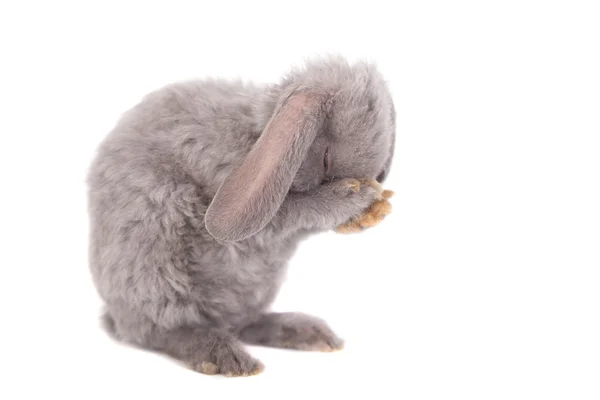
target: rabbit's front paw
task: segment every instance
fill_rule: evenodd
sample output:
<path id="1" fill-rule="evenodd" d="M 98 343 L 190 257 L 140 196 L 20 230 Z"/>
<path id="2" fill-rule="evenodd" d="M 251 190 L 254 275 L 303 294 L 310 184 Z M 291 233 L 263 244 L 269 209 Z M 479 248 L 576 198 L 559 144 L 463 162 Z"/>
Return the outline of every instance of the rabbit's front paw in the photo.
<path id="1" fill-rule="evenodd" d="M 374 196 L 370 200 L 360 214 L 355 216 L 345 223 L 336 228 L 336 232 L 341 233 L 347 233 L 358 232 L 374 226 L 380 223 L 387 215 L 391 213 L 391 203 L 387 200 L 392 197 L 394 193 L 389 190 L 384 190 L 378 182 L 374 180 L 361 180 L 350 179 L 342 181 L 349 190 L 358 193 L 365 191 L 368 199 L 368 195 Z"/>

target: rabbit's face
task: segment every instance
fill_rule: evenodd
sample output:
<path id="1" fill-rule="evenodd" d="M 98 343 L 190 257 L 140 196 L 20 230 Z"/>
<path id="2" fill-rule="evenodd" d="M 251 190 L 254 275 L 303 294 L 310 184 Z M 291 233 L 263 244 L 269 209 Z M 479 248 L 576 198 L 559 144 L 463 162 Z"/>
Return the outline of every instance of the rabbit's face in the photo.
<path id="1" fill-rule="evenodd" d="M 395 110 L 389 94 L 382 82 L 357 87 L 350 85 L 343 87 L 333 95 L 328 117 L 317 135 L 293 180 L 291 190 L 297 192 L 307 191 L 313 189 L 325 181 L 337 178 L 371 178 L 382 182 L 387 176 L 394 150 L 395 138 Z"/>
<path id="2" fill-rule="evenodd" d="M 219 189 L 207 211 L 206 226 L 211 235 L 222 240 L 241 240 L 251 236 L 261 229 L 273 218 L 289 191 L 305 192 L 315 188 L 324 181 L 339 178 L 376 179 L 381 182 L 386 178 L 394 152 L 395 132 L 395 112 L 391 97 L 384 80 L 373 66 L 363 63 L 352 65 L 341 59 L 332 58 L 311 63 L 302 70 L 294 71 L 278 85 L 271 86 L 256 103 L 257 126 L 264 126 L 264 131 L 240 166 L 229 175 Z"/>

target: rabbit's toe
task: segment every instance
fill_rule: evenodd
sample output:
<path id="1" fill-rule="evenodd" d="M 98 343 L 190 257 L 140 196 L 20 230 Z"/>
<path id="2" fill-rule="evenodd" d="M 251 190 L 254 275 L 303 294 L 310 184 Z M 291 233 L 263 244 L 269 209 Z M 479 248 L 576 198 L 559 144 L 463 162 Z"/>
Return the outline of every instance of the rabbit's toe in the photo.
<path id="1" fill-rule="evenodd" d="M 383 200 L 384 199 L 389 199 L 394 196 L 394 192 L 390 190 L 384 190 L 382 193 Z"/>
<path id="2" fill-rule="evenodd" d="M 204 374 L 211 375 L 213 375 L 218 374 L 219 370 L 218 366 L 210 362 L 202 362 L 197 366 L 199 371 L 200 372 Z"/>
<path id="3" fill-rule="evenodd" d="M 375 192 L 378 196 L 384 191 L 380 183 L 375 180 L 369 179 L 359 179 L 348 178 L 340 181 L 341 187 L 348 193 L 357 193 L 365 191 L 370 192 Z"/>
<path id="4" fill-rule="evenodd" d="M 346 178 L 348 179 L 343 179 L 338 182 L 337 184 L 337 188 L 336 189 L 340 192 L 348 194 L 349 193 L 357 193 L 360 191 L 361 187 L 361 181 L 357 180 L 358 179 Z"/>
<path id="5" fill-rule="evenodd" d="M 370 187 L 374 189 L 379 193 L 383 192 L 383 189 L 381 185 L 378 181 L 371 179 L 362 179 L 361 181 L 360 179 L 360 184 L 366 186 Z"/>

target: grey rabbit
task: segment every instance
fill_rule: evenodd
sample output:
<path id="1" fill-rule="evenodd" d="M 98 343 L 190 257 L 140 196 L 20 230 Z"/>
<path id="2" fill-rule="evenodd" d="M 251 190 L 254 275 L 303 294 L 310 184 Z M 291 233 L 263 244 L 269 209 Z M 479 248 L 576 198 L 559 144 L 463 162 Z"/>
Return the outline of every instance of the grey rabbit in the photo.
<path id="1" fill-rule="evenodd" d="M 294 69 L 277 84 L 262 85 L 213 79 L 172 83 L 149 94 L 123 116 L 100 145 L 87 175 L 90 229 L 89 262 L 94 283 L 106 306 L 102 321 L 115 339 L 173 357 L 200 373 L 246 376 L 262 372 L 263 364 L 248 353 L 243 344 L 316 351 L 340 350 L 344 342 L 319 318 L 300 313 L 273 313 L 268 311 L 284 278 L 287 263 L 300 241 L 315 233 L 331 230 L 360 215 L 383 194 L 380 186 L 371 183 L 383 182 L 389 171 L 394 153 L 396 113 L 388 86 L 374 64 L 361 61 L 351 63 L 338 55 L 313 59 Z"/>

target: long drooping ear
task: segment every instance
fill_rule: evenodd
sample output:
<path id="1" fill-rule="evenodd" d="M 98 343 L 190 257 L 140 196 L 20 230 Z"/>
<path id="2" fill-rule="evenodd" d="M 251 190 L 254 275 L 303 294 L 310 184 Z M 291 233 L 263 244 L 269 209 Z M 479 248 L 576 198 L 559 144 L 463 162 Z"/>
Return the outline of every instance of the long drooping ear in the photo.
<path id="1" fill-rule="evenodd" d="M 218 190 L 205 215 L 206 230 L 216 239 L 230 241 L 238 241 L 250 237 L 262 229 L 275 215 L 291 186 L 293 179 L 297 172 L 317 134 L 322 128 L 326 113 L 325 107 L 326 101 L 325 95 L 313 93 L 293 93 L 279 104 L 258 140 L 244 160 L 225 180 Z"/>

